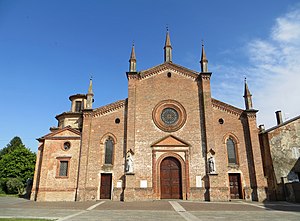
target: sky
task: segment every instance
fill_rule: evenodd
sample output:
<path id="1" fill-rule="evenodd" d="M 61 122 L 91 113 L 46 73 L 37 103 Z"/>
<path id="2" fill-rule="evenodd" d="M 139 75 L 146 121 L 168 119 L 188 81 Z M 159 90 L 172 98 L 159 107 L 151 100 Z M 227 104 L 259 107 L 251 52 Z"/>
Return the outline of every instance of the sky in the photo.
<path id="1" fill-rule="evenodd" d="M 212 97 L 237 107 L 244 109 L 243 91 L 245 76 L 252 94 L 254 108 L 259 110 L 257 117 L 257 125 L 264 124 L 267 129 L 276 125 L 275 111 L 282 109 L 284 120 L 300 115 L 300 4 L 298 0 L 229 0 L 223 1 L 181 0 L 112 0 L 108 1 L 94 0 L 0 0 L 0 93 L 2 97 L 0 107 L 0 148 L 5 147 L 14 136 L 20 136 L 25 145 L 33 151 L 37 151 L 38 143 L 36 139 L 48 133 L 50 127 L 58 125 L 55 116 L 70 109 L 69 96 L 78 93 L 87 93 L 90 77 L 93 76 L 94 108 L 127 98 L 127 81 L 126 74 L 132 43 L 135 44 L 138 71 L 144 70 L 159 64 L 163 63 L 163 50 L 167 26 L 169 28 L 173 50 L 173 62 L 196 71 L 200 71 L 201 44 L 203 40 L 209 64 L 208 69 L 213 73 L 211 79 Z"/>

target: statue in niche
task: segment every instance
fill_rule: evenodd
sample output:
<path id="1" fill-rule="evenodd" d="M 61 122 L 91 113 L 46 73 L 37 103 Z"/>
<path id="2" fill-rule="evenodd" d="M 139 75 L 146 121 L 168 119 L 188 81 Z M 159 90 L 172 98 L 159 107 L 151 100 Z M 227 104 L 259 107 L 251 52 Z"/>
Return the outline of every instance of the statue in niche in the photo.
<path id="1" fill-rule="evenodd" d="M 133 159 L 131 151 L 128 151 L 126 158 L 126 165 L 125 169 L 127 173 L 133 173 Z"/>
<path id="2" fill-rule="evenodd" d="M 208 161 L 208 165 L 209 173 L 216 173 L 215 164 L 215 162 L 214 157 L 210 156 L 212 157 L 209 157 Z"/>

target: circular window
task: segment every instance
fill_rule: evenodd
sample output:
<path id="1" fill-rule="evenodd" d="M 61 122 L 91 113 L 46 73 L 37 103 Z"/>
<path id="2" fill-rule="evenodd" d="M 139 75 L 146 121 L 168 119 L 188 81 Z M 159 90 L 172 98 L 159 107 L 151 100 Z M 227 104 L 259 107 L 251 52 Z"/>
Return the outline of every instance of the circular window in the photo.
<path id="1" fill-rule="evenodd" d="M 156 126 L 160 129 L 167 132 L 173 132 L 178 130 L 185 124 L 186 120 L 186 112 L 184 108 L 179 102 L 172 100 L 166 100 L 158 103 L 154 108 L 152 115 L 153 120 Z"/>
<path id="2" fill-rule="evenodd" d="M 164 110 L 163 108 L 161 115 L 161 119 L 164 123 L 168 125 L 172 125 L 176 123 L 178 120 L 178 114 L 176 110 L 172 108 L 165 108 Z"/>
<path id="3" fill-rule="evenodd" d="M 224 122 L 224 121 L 221 117 L 219 120 L 219 124 L 223 124 Z"/>
<path id="4" fill-rule="evenodd" d="M 70 142 L 65 142 L 63 146 L 64 151 L 65 150 L 69 150 L 71 146 Z"/>
<path id="5" fill-rule="evenodd" d="M 116 124 L 119 124 L 120 123 L 120 119 L 118 118 L 116 118 L 115 121 Z"/>

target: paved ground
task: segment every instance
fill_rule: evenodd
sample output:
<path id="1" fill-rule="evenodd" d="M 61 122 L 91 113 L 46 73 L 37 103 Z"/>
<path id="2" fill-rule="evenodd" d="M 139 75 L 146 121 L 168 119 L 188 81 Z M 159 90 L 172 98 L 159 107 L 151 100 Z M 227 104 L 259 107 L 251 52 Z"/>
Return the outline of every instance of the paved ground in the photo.
<path id="1" fill-rule="evenodd" d="M 169 221 L 173 220 L 202 221 L 208 220 L 231 221 L 251 220 L 294 221 L 300 221 L 300 204 L 293 204 L 285 202 L 261 203 L 240 201 L 232 202 L 222 202 L 218 203 L 214 202 L 182 201 L 169 201 L 165 200 L 159 201 L 127 202 L 98 201 L 96 202 L 37 202 L 11 197 L 0 197 L 0 218 L 22 217 L 23 218 L 46 218 L 60 221 L 67 220 L 92 220 L 120 220 L 124 221 L 131 220 L 160 220 Z"/>

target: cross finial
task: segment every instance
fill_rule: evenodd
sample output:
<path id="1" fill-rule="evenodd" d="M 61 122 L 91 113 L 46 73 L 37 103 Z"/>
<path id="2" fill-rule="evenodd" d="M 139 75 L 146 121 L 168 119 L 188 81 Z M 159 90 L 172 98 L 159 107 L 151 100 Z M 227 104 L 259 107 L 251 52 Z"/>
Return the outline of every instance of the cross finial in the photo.
<path id="1" fill-rule="evenodd" d="M 168 23 L 167 25 L 166 23 L 166 27 L 167 33 L 169 30 Z"/>
<path id="2" fill-rule="evenodd" d="M 204 41 L 205 40 L 201 39 L 202 46 L 204 46 Z"/>

